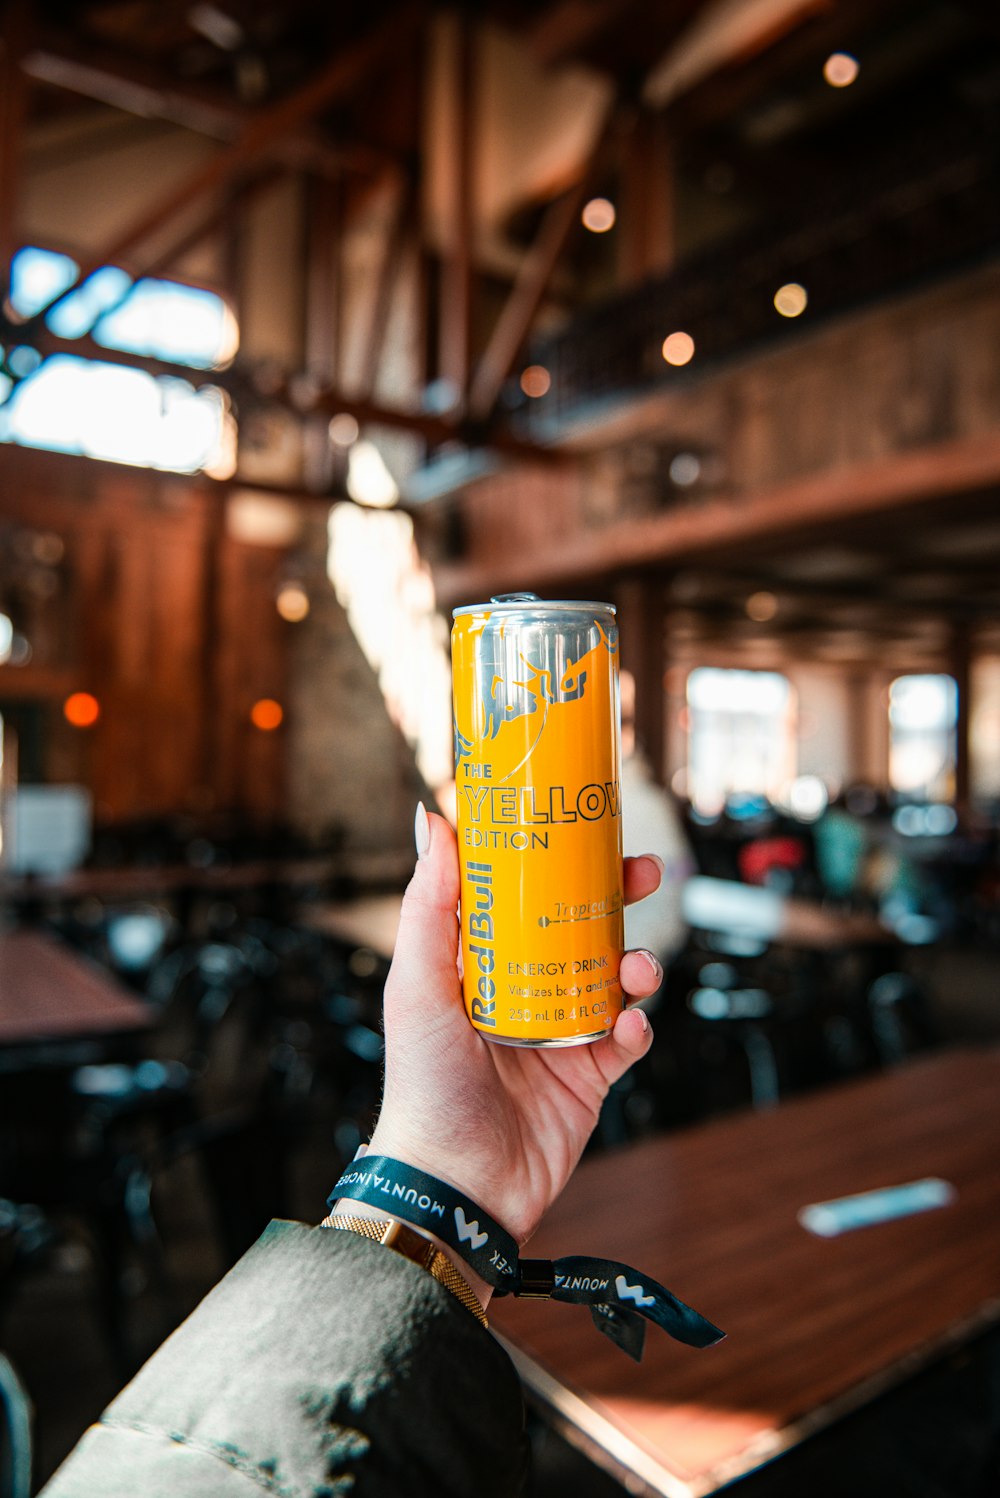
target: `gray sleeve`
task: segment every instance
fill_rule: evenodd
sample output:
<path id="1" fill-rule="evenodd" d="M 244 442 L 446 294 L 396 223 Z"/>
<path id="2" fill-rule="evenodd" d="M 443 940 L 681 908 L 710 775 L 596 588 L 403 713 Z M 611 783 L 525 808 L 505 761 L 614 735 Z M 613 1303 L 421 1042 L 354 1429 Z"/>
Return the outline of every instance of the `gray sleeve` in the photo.
<path id="1" fill-rule="evenodd" d="M 510 1359 L 492 1337 L 450 1293 L 404 1257 L 352 1234 L 274 1221 L 256 1244 L 149 1361 L 85 1436 L 43 1492 L 49 1498 L 247 1498 L 262 1491 L 278 1498 L 422 1498 L 510 1498 L 521 1491 L 526 1455 L 520 1387 Z"/>

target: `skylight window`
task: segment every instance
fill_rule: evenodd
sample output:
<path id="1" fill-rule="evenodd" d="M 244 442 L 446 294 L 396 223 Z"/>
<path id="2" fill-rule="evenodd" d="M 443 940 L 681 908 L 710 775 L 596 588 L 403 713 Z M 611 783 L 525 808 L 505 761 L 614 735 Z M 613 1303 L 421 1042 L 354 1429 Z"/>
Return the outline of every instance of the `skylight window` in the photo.
<path id="1" fill-rule="evenodd" d="M 178 472 L 217 471 L 227 448 L 227 411 L 224 393 L 209 386 L 197 391 L 183 379 L 155 378 L 143 371 L 61 354 L 46 359 L 36 374 L 18 384 L 7 403 L 0 407 L 0 441 Z"/>
<path id="2" fill-rule="evenodd" d="M 166 280 L 145 278 L 135 282 L 119 267 L 105 266 L 95 272 L 46 316 L 46 325 L 60 338 L 77 338 L 91 332 L 96 342 L 107 348 L 132 352 L 198 368 L 220 368 L 231 362 L 239 344 L 235 319 L 223 298 L 210 291 Z M 80 268 L 69 256 L 31 246 L 21 249 L 13 259 L 10 300 L 16 313 L 25 318 L 33 316 L 73 283 Z"/>
<path id="3" fill-rule="evenodd" d="M 218 477 L 230 476 L 235 466 L 235 425 L 224 391 L 208 386 L 198 389 L 181 377 L 156 376 L 138 369 L 61 353 L 42 360 L 28 344 L 10 351 L 7 368 L 23 377 L 16 382 L 0 376 L 0 441 L 178 472 L 207 471 Z M 45 316 L 46 326 L 59 337 L 71 339 L 90 334 L 99 345 L 197 369 L 221 367 L 232 359 L 238 345 L 238 328 L 225 300 L 210 291 L 150 277 L 135 282 L 119 267 L 101 267 Z M 13 257 L 10 298 L 15 313 L 26 320 L 34 316 L 74 283 L 79 267 L 70 256 L 29 246 Z"/>

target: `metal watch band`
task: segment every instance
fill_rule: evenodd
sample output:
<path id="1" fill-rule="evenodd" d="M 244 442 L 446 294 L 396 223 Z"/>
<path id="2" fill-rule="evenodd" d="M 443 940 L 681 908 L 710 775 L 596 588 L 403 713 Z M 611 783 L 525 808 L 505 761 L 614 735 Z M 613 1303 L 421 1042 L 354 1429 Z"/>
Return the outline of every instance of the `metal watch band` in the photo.
<path id="1" fill-rule="evenodd" d="M 331 1214 L 321 1222 L 322 1227 L 352 1232 L 393 1249 L 425 1270 L 456 1297 L 476 1318 L 484 1327 L 488 1327 L 488 1320 L 479 1299 L 448 1257 L 430 1240 L 404 1223 L 394 1219 L 380 1219 Z"/>

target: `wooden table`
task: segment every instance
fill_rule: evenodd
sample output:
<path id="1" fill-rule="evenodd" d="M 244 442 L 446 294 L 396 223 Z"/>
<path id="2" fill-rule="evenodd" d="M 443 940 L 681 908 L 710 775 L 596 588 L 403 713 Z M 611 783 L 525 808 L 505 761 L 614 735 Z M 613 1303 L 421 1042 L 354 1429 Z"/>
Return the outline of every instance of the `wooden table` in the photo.
<path id="1" fill-rule="evenodd" d="M 398 929 L 402 899 L 402 894 L 392 893 L 364 897 L 348 902 L 312 902 L 299 908 L 298 918 L 307 928 L 351 944 L 367 947 L 387 960 L 392 958 Z"/>
<path id="2" fill-rule="evenodd" d="M 490 1324 L 506 1338 L 529 1393 L 575 1442 L 629 1483 L 630 1492 L 688 1498 L 708 1494 L 862 1404 L 1000 1316 L 1000 1051 L 946 1053 L 784 1104 L 774 1111 L 728 1118 L 584 1162 L 530 1247 L 533 1256 L 590 1253 L 619 1258 L 659 1279 L 727 1331 L 729 1340 L 709 1350 L 693 1352 L 650 1327 L 644 1361 L 637 1365 L 596 1332 L 586 1311 L 549 1302 L 494 1301 Z M 795 1219 L 806 1203 L 924 1177 L 941 1175 L 958 1189 L 952 1206 L 828 1239 L 811 1236 Z"/>
<path id="3" fill-rule="evenodd" d="M 140 1031 L 151 1027 L 154 1012 L 97 967 L 46 935 L 34 931 L 22 930 L 0 933 L 0 1048 L 25 1047 L 33 1044 L 85 1040 Z"/>
<path id="4" fill-rule="evenodd" d="M 51 876 L 0 876 L 0 895 L 16 901 L 98 898 L 110 900 L 121 899 L 165 897 L 182 893 L 230 893 L 270 886 L 292 888 L 328 879 L 338 871 L 339 862 L 330 855 L 296 859 L 265 859 L 200 867 L 181 863 L 145 867 L 138 865 L 78 869 Z"/>
<path id="5" fill-rule="evenodd" d="M 819 902 L 785 896 L 775 890 L 704 876 L 698 876 L 687 881 L 682 892 L 682 910 L 686 921 L 693 928 L 817 951 L 831 951 L 851 947 L 893 945 L 898 941 L 894 934 L 873 916 L 830 909 Z"/>
<path id="6" fill-rule="evenodd" d="M 683 894 L 683 912 L 688 923 L 696 928 L 819 951 L 832 951 L 851 947 L 893 945 L 897 938 L 874 917 L 831 910 L 816 902 L 786 897 L 774 891 L 723 880 L 699 876 L 686 881 Z M 393 955 L 402 895 L 393 893 L 366 897 L 348 902 L 312 902 L 300 908 L 299 917 L 305 926 L 340 939 L 366 946 L 389 959 Z"/>

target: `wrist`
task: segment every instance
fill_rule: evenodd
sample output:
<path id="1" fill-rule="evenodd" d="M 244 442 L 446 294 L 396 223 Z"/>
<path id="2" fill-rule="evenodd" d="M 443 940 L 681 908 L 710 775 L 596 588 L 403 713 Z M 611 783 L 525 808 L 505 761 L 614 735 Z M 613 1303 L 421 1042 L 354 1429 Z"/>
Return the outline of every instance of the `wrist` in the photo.
<path id="1" fill-rule="evenodd" d="M 470 1287 L 485 1312 L 492 1298 L 492 1289 L 450 1245 L 424 1229 L 408 1223 L 413 1230 L 434 1244 L 439 1251 L 443 1253 Z M 377 1221 L 406 1222 L 405 1218 L 364 1202 L 342 1197 L 331 1209 L 330 1217 L 368 1218 Z M 415 1163 L 405 1159 L 402 1163 Z"/>

